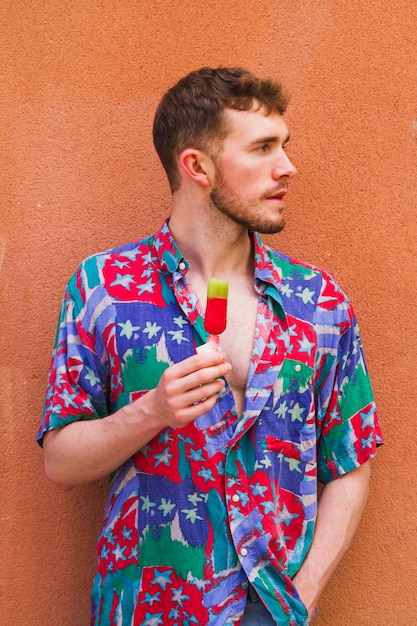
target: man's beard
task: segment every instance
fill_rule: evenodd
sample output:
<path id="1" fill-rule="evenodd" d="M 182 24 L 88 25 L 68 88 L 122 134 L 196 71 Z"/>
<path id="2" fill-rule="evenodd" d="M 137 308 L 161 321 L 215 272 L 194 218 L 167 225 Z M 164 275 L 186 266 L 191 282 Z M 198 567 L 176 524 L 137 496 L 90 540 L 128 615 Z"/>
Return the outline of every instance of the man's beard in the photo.
<path id="1" fill-rule="evenodd" d="M 283 230 L 285 226 L 285 221 L 280 211 L 278 215 L 280 219 L 274 219 L 273 217 L 262 215 L 262 206 L 258 211 L 253 202 L 243 200 L 225 181 L 221 171 L 217 168 L 216 177 L 216 183 L 210 195 L 211 204 L 220 212 L 238 224 L 251 231 L 256 231 L 266 234 L 272 234 L 277 233 Z"/>

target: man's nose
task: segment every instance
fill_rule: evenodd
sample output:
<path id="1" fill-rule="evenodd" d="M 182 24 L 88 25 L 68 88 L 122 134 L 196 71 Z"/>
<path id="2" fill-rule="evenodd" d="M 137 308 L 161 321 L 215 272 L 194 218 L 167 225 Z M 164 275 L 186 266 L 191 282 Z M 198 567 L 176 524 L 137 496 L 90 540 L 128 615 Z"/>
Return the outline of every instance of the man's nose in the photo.
<path id="1" fill-rule="evenodd" d="M 272 171 L 272 176 L 274 180 L 278 180 L 283 177 L 287 178 L 291 178 L 295 176 L 297 172 L 297 170 L 287 155 L 283 150 Z"/>

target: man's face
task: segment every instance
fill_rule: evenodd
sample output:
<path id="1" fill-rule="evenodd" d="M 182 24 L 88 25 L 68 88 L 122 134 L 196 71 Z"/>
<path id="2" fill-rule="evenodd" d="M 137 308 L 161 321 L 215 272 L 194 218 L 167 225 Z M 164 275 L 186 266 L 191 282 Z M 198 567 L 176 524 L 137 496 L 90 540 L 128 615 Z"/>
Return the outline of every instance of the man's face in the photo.
<path id="1" fill-rule="evenodd" d="M 213 159 L 216 167 L 215 178 L 210 198 L 213 207 L 239 224 L 250 230 L 256 230 L 263 233 L 276 233 L 283 229 L 285 224 L 283 216 L 288 180 L 297 173 L 285 152 L 285 145 L 289 138 L 288 130 L 282 116 L 275 112 L 266 116 L 262 108 L 243 111 L 227 109 L 224 113 L 229 130 L 228 134 L 222 143 L 219 151 Z"/>

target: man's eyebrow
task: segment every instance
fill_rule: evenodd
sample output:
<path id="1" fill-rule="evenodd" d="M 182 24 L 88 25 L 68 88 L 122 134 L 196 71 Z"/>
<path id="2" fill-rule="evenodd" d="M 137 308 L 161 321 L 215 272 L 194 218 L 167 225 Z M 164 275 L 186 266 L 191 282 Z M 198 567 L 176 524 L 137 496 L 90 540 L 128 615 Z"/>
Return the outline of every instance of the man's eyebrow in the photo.
<path id="1" fill-rule="evenodd" d="M 275 143 L 280 141 L 281 137 L 277 135 L 273 135 L 269 136 L 261 137 L 257 139 L 255 139 L 252 143 L 252 144 Z M 288 133 L 282 142 L 282 145 L 285 145 L 290 140 L 290 136 Z"/>

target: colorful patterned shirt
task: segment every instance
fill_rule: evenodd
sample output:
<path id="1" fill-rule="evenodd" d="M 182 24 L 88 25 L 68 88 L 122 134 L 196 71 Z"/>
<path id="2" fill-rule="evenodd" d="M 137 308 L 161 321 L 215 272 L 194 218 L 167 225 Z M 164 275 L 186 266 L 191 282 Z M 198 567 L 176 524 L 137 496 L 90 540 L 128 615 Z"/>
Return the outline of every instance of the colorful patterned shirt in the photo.
<path id="1" fill-rule="evenodd" d="M 314 267 L 303 264 L 263 245 L 257 233 L 253 234 L 255 266 L 254 285 L 260 299 L 243 414 L 237 415 L 230 386 L 220 393 L 213 409 L 182 429 L 165 428 L 110 477 L 108 500 L 97 547 L 98 568 L 93 587 L 91 625 L 177 626 L 240 624 L 245 606 L 248 578 L 279 625 L 304 625 L 308 614 L 292 582 L 311 544 L 316 520 L 318 482 L 326 483 L 360 466 L 371 458 L 382 441 L 356 320 L 350 303 L 331 277 Z M 103 418 L 155 388 L 165 368 L 190 356 L 208 338 L 203 326 L 203 310 L 186 276 L 189 265 L 172 238 L 167 220 L 156 235 L 94 256 L 82 263 L 67 285 L 61 313 L 42 422 L 38 436 L 40 443 L 45 432 L 77 421 Z"/>

